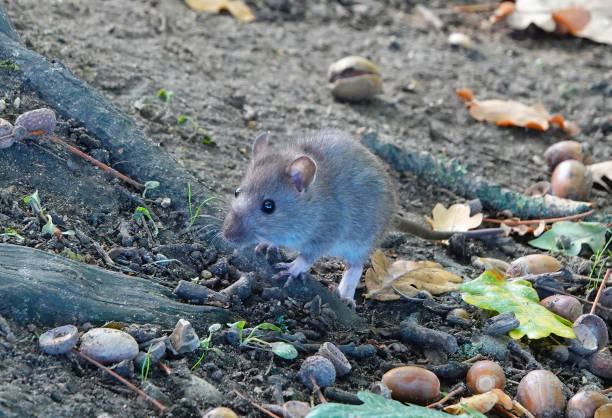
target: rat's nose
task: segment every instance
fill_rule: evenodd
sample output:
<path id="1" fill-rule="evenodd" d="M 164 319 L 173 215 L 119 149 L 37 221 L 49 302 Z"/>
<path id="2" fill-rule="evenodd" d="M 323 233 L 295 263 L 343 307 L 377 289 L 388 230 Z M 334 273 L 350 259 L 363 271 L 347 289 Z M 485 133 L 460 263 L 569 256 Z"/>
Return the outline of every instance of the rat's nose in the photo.
<path id="1" fill-rule="evenodd" d="M 225 219 L 222 233 L 223 237 L 229 241 L 234 243 L 239 242 L 244 238 L 246 231 L 246 226 L 244 220 L 240 217 L 236 216 L 235 212 L 230 212 Z"/>

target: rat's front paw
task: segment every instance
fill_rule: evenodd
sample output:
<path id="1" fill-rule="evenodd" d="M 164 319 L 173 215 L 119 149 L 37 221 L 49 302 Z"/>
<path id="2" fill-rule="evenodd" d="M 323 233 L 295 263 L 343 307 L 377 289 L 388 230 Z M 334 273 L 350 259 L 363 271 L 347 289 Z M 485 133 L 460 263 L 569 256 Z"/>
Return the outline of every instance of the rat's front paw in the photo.
<path id="1" fill-rule="evenodd" d="M 285 263 L 283 262 L 275 264 L 275 268 L 284 270 L 279 274 L 284 275 L 290 275 L 294 277 L 298 276 L 309 268 L 311 264 L 307 261 L 301 256 L 300 256 L 293 261 L 289 263 Z"/>
<path id="2" fill-rule="evenodd" d="M 336 296 L 345 304 L 350 308 L 354 310 L 356 309 L 356 303 L 354 299 L 349 297 L 345 297 L 340 294 L 339 288 L 336 288 L 333 292 L 335 296 Z"/>

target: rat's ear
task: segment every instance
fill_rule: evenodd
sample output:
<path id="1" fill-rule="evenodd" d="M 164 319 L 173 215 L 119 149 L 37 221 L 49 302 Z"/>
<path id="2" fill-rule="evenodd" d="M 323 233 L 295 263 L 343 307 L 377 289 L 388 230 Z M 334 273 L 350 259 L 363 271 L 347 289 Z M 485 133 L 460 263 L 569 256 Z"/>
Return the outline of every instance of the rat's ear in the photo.
<path id="1" fill-rule="evenodd" d="M 267 148 L 268 144 L 268 132 L 263 132 L 259 134 L 258 134 L 253 143 L 252 148 L 252 153 L 253 157 L 255 157 L 260 154 Z"/>
<path id="2" fill-rule="evenodd" d="M 301 156 L 291 163 L 287 169 L 288 174 L 297 191 L 302 192 L 314 181 L 316 173 L 316 164 L 309 156 Z"/>

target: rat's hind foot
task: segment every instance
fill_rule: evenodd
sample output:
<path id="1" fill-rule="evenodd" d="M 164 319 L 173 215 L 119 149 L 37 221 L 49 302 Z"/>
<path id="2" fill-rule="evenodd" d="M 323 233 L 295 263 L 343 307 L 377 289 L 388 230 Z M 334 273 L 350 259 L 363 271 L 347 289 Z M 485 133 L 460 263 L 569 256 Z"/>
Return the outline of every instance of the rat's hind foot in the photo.
<path id="1" fill-rule="evenodd" d="M 336 288 L 333 292 L 335 296 L 336 296 L 345 304 L 350 308 L 354 310 L 356 310 L 356 303 L 354 299 L 350 298 L 343 297 L 341 296 L 338 288 Z"/>
<path id="2" fill-rule="evenodd" d="M 300 255 L 300 256 L 293 261 L 289 263 L 283 263 L 285 262 L 275 264 L 275 268 L 282 269 L 284 270 L 278 273 L 281 275 L 289 275 L 295 277 L 299 276 L 303 272 L 307 271 L 311 264 L 305 258 Z"/>
<path id="3" fill-rule="evenodd" d="M 363 265 L 358 265 L 354 266 L 350 266 L 344 273 L 339 285 L 334 292 L 338 297 L 344 300 L 351 306 L 355 307 L 354 295 L 363 270 Z"/>

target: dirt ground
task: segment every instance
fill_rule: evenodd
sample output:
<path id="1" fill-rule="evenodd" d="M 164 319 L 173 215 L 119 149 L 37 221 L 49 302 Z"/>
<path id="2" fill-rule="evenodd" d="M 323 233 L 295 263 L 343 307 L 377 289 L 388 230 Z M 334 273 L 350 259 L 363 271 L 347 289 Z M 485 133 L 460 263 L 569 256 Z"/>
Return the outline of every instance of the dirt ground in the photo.
<path id="1" fill-rule="evenodd" d="M 478 98 L 514 99 L 528 103 L 541 103 L 550 111 L 580 124 L 581 133 L 575 138 L 592 146 L 594 161 L 612 160 L 612 47 L 577 38 L 548 34 L 532 28 L 517 33 L 503 23 L 484 29 L 479 28 L 487 13 L 453 13 L 450 8 L 460 2 L 432 1 L 423 3 L 438 13 L 445 26 L 437 31 L 413 10 L 417 1 L 334 1 L 260 0 L 248 1 L 258 19 L 252 23 L 240 23 L 228 15 L 201 14 L 190 10 L 179 0 L 109 0 L 102 2 L 70 0 L 0 0 L 25 45 L 49 59 L 60 61 L 138 123 L 148 136 L 215 192 L 221 201 L 229 202 L 249 160 L 251 141 L 259 130 L 270 131 L 272 141 L 305 130 L 333 127 L 358 135 L 366 130 L 375 131 L 380 139 L 408 149 L 428 151 L 442 158 L 457 158 L 490 181 L 518 191 L 548 177 L 542 155 L 547 146 L 570 137 L 556 127 L 545 132 L 515 128 L 502 128 L 473 120 L 454 90 L 468 86 Z M 43 416 L 89 417 L 106 416 L 155 416 L 160 413 L 119 385 L 103 383 L 95 371 L 76 359 L 47 357 L 38 349 L 37 336 L 45 330 L 33 323 L 25 326 L 10 322 L 18 342 L 12 350 L 0 350 L 0 417 Z M 376 342 L 376 354 L 363 360 L 351 359 L 354 370 L 336 386 L 350 392 L 366 389 L 394 364 L 435 362 L 433 354 L 399 344 L 375 330 L 395 325 L 412 312 L 422 324 L 455 334 L 463 348 L 451 358 L 462 361 L 469 357 L 468 348 L 487 316 L 475 308 L 466 307 L 475 322 L 470 328 L 450 324 L 437 314 L 402 303 L 365 302 L 358 289 L 357 311 L 371 327 L 356 333 L 323 333 L 315 343 L 360 344 Z M 245 417 L 262 414 L 231 392 L 235 386 L 257 403 L 272 403 L 275 380 L 282 379 L 285 399 L 311 400 L 311 392 L 296 379 L 301 361 L 287 361 L 223 344 L 223 359 L 212 354 L 194 373 L 209 380 L 223 394 L 223 403 Z M 334 101 L 327 87 L 326 72 L 331 62 L 348 55 L 361 55 L 373 61 L 383 73 L 383 93 L 370 103 L 350 104 Z M 448 206 L 461 198 L 406 174 L 389 170 L 398 188 L 401 210 L 421 219 L 439 202 Z M 479 273 L 461 260 L 453 259 L 441 245 L 409 237 L 386 250 L 388 254 L 410 259 L 438 261 L 463 277 L 475 277 Z M 269 301 L 257 293 L 240 308 L 250 321 L 277 321 L 282 314 L 295 329 L 308 329 L 307 315 L 283 302 Z M 188 416 L 216 405 L 182 395 L 182 384 L 156 369 L 149 380 L 169 396 L 173 416 Z M 532 344 L 538 360 L 556 373 L 572 392 L 586 383 L 606 384 L 584 370 L 553 361 L 541 344 Z M 327 285 L 336 284 L 341 275 L 341 262 L 324 259 L 310 271 Z M 476 247 L 477 254 L 510 259 L 536 250 L 525 245 L 526 239 L 519 238 L 512 254 Z M 601 215 L 612 217 L 612 198 L 597 188 L 591 196 Z M 17 112 L 11 108 L 16 98 L 29 94 L 1 85 L 0 96 L 8 105 L 1 117 Z M 470 35 L 474 47 L 468 50 L 447 44 L 447 36 L 455 30 Z M 64 218 L 88 224 L 95 207 L 74 213 L 68 208 L 54 208 Z M 178 374 L 186 375 L 197 354 L 169 361 Z M 3 202 L 0 221 L 16 227 L 23 221 Z M 115 221 L 98 227 L 107 234 L 105 248 L 118 244 Z M 15 200 L 34 191 L 28 179 L 23 179 L 13 196 Z M 578 258 L 562 259 L 580 273 L 589 267 Z M 179 271 L 165 278 L 169 285 L 189 275 Z M 440 299 L 447 304 L 462 304 L 459 293 Z M 521 370 L 520 360 L 506 359 L 508 370 Z M 159 100 L 158 91 L 173 92 L 170 101 Z M 190 117 L 200 129 L 189 123 L 176 124 L 180 117 Z M 28 244 L 34 246 L 41 237 L 30 234 Z M 507 389 L 514 396 L 517 382 L 510 382 Z M 95 254 L 89 254 L 88 262 L 99 263 Z M 443 391 L 457 382 L 443 382 Z M 122 216 L 131 220 L 131 209 Z M 41 248 L 55 248 L 43 242 Z"/>

